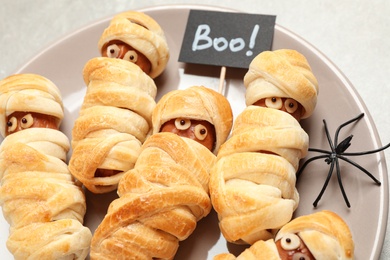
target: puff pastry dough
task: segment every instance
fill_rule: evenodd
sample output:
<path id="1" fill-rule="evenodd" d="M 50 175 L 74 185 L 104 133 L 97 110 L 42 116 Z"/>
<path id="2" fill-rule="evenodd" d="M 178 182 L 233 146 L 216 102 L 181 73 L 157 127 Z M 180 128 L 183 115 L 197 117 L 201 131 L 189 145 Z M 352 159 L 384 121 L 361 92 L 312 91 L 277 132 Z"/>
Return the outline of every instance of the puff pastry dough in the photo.
<path id="1" fill-rule="evenodd" d="M 107 214 L 93 236 L 91 248 L 91 259 L 109 259 L 114 255 L 121 255 L 133 259 L 173 259 L 179 245 L 179 241 L 186 239 L 195 229 L 197 221 L 206 216 L 211 211 L 211 205 L 207 190 L 209 175 L 209 171 L 215 160 L 215 155 L 202 145 L 192 139 L 180 137 L 172 133 L 165 132 L 154 134 L 145 141 L 135 167 L 124 175 L 119 184 L 118 190 L 119 198 L 110 204 Z"/>
<path id="2" fill-rule="evenodd" d="M 98 43 L 98 47 L 101 53 L 103 53 L 103 51 L 109 42 L 116 40 L 126 43 L 147 57 L 147 59 L 151 62 L 152 68 L 149 74 L 151 78 L 155 78 L 162 73 L 169 59 L 169 50 L 163 30 L 157 22 L 152 18 L 144 13 L 135 11 L 128 11 L 115 15 L 108 26 L 104 31 Z"/>
<path id="3" fill-rule="evenodd" d="M 299 217 L 294 219 L 280 229 L 275 238 L 275 242 L 290 233 L 296 234 L 301 238 L 312 254 L 314 258 L 319 260 L 338 259 L 346 260 L 350 259 L 354 259 L 354 244 L 351 232 L 346 222 L 337 214 L 331 211 L 324 210 L 311 214 Z"/>
<path id="4" fill-rule="evenodd" d="M 261 240 L 257 242 L 236 257 L 232 254 L 228 253 L 220 254 L 215 256 L 213 260 L 230 260 L 273 259 L 278 260 L 282 259 L 279 254 L 276 244 L 277 241 L 290 234 L 296 234 L 302 239 L 308 249 L 315 259 L 320 260 L 349 260 L 354 259 L 354 244 L 350 230 L 346 222 L 335 213 L 331 211 L 325 210 L 310 214 L 298 217 L 294 219 L 281 228 L 274 239 L 270 239 L 266 241 Z"/>
<path id="5" fill-rule="evenodd" d="M 134 168 L 126 173 L 121 180 L 118 187 L 119 198 L 111 203 L 104 219 L 97 229 L 92 240 L 91 259 L 109 259 L 113 255 L 123 255 L 130 259 L 173 259 L 179 246 L 179 242 L 187 238 L 194 230 L 199 220 L 209 214 L 211 207 L 209 195 L 209 173 L 216 160 L 216 155 L 203 145 L 195 140 L 168 132 L 158 132 L 163 122 L 176 118 L 183 118 L 210 121 L 216 128 L 217 140 L 223 144 L 231 129 L 232 115 L 229 102 L 220 94 L 204 87 L 195 86 L 182 90 L 175 90 L 164 95 L 157 104 L 153 114 L 153 133 L 145 142 Z"/>
<path id="6" fill-rule="evenodd" d="M 259 100 L 273 97 L 288 98 L 294 99 L 302 105 L 304 110 L 302 118 L 306 118 L 311 115 L 316 105 L 318 90 L 318 84 L 305 57 L 301 54 L 294 50 L 283 49 L 279 50 L 262 52 L 253 59 L 248 71 L 244 77 L 244 84 L 246 88 L 246 100 L 247 108 L 236 118 L 231 137 L 221 147 L 218 153 L 217 162 L 211 173 L 210 186 L 210 191 L 212 203 L 219 216 L 220 229 L 227 240 L 236 243 L 247 243 L 252 244 L 259 240 L 266 240 L 272 238 L 278 229 L 291 220 L 294 211 L 297 207 L 299 202 L 299 196 L 295 186 L 296 179 L 295 174 L 299 166 L 299 161 L 307 155 L 309 138 L 298 122 L 291 114 L 277 109 L 251 106 Z"/>
<path id="7" fill-rule="evenodd" d="M 195 120 L 204 120 L 214 125 L 217 139 L 213 151 L 216 155 L 221 145 L 229 136 L 233 118 L 232 110 L 230 104 L 224 96 L 213 90 L 202 86 L 193 86 L 183 90 L 172 91 L 165 94 L 158 103 L 153 113 L 153 133 L 157 133 L 160 132 L 161 126 L 169 120 L 179 118 L 187 118 Z"/>
<path id="8" fill-rule="evenodd" d="M 86 211 L 86 205 L 83 190 L 76 183 L 69 171 L 65 162 L 70 146 L 68 138 L 59 130 L 44 128 L 28 128 L 9 135 L 4 139 L 0 147 L 0 175 L 1 179 L 0 194 L 0 202 L 4 216 L 10 225 L 10 233 L 7 243 L 7 247 L 16 259 L 85 259 L 88 253 L 92 235 L 89 229 L 83 226 L 83 218 Z M 20 74 L 9 77 L 0 82 L 0 95 L 2 110 L 1 117 L 3 123 L 7 115 L 17 111 L 37 112 L 57 116 L 62 119 L 63 113 L 60 93 L 53 83 L 45 78 L 38 75 L 28 74 Z M 14 105 L 17 99 L 22 103 L 20 110 Z M 3 131 L 6 127 L 2 122 L 0 126 Z M 24 100 L 34 100 L 30 103 Z"/>
<path id="9" fill-rule="evenodd" d="M 214 256 L 213 260 L 258 260 L 262 259 L 273 260 L 281 260 L 275 243 L 273 239 L 269 239 L 265 241 L 264 240 L 260 240 L 255 243 L 244 251 L 238 256 L 237 257 L 232 254 L 228 253 L 224 253 Z"/>
<path id="10" fill-rule="evenodd" d="M 303 106 L 304 112 L 301 119 L 309 117 L 313 112 L 317 102 L 318 88 L 318 84 L 317 80 L 313 74 L 310 66 L 304 56 L 295 50 L 283 49 L 279 50 L 262 52 L 254 58 L 250 64 L 249 69 L 244 78 L 244 84 L 246 88 L 246 104 L 251 105 L 260 99 L 274 97 L 289 98 L 293 98 Z"/>
<path id="11" fill-rule="evenodd" d="M 218 161 L 212 169 L 210 179 L 210 193 L 213 206 L 219 216 L 220 229 L 227 240 L 236 243 L 247 243 L 252 244 L 259 240 L 264 240 L 272 238 L 278 229 L 291 220 L 294 210 L 298 207 L 299 196 L 295 186 L 296 179 L 295 174 L 299 159 L 307 154 L 308 144 L 308 136 L 295 119 L 289 114 L 279 110 L 253 106 L 248 106 L 235 120 L 231 136 L 221 147 L 217 157 Z"/>
<path id="12" fill-rule="evenodd" d="M 53 116 L 59 119 L 58 123 L 64 118 L 61 94 L 57 87 L 51 81 L 40 75 L 34 74 L 15 74 L 17 75 L 12 75 L 1 80 L 0 99 L 1 112 L 0 121 L 0 133 L 4 138 L 6 130 L 7 117 L 14 112 L 19 111 L 26 111 L 44 114 Z"/>
<path id="13" fill-rule="evenodd" d="M 125 171 L 133 168 L 140 151 L 141 146 L 150 132 L 152 112 L 156 104 L 155 99 L 157 89 L 153 80 L 136 65 L 125 60 L 99 57 L 89 60 L 84 68 L 83 73 L 84 80 L 87 86 L 87 91 L 79 115 L 74 124 L 72 132 L 72 146 L 73 152 L 69 164 L 69 168 L 72 174 L 85 185 L 88 190 L 95 193 L 103 193 L 115 190 L 120 179 Z M 102 177 L 94 175 L 97 169 L 114 170 L 118 172 L 114 175 Z"/>

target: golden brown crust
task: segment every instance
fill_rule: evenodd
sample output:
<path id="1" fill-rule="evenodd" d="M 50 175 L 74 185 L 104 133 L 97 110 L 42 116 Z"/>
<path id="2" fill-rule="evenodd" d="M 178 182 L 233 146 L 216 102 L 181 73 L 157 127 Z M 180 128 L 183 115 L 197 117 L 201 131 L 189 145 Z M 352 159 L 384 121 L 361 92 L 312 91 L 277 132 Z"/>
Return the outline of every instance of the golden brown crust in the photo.
<path id="1" fill-rule="evenodd" d="M 247 152 L 270 152 L 281 156 L 291 163 L 296 171 L 299 166 L 299 160 L 306 156 L 308 149 L 309 138 L 307 134 L 293 117 L 287 113 L 275 109 L 253 106 L 248 106 L 236 119 L 232 131 L 232 136 L 222 146 L 218 154 L 218 158 L 234 153 Z"/>
<path id="2" fill-rule="evenodd" d="M 164 95 L 157 104 L 152 116 L 153 124 L 153 133 L 158 133 L 164 123 L 172 119 L 181 118 L 187 118 L 197 120 L 204 120 L 214 125 L 217 139 L 213 152 L 216 154 L 222 144 L 226 140 L 230 133 L 233 118 L 232 111 L 229 103 L 225 97 L 214 90 L 201 86 L 193 86 L 183 90 L 177 90 L 171 91 Z"/>
<path id="3" fill-rule="evenodd" d="M 75 122 L 72 132 L 72 146 L 73 152 L 69 164 L 69 168 L 72 174 L 84 184 L 86 188 L 95 193 L 104 193 L 116 189 L 119 181 L 125 171 L 133 168 L 142 144 L 151 131 L 152 112 L 156 104 L 154 99 L 157 91 L 154 81 L 137 66 L 124 60 L 98 57 L 92 59 L 86 63 L 83 72 L 84 81 L 87 85 L 87 91 L 78 117 Z M 114 171 L 114 175 L 103 177 L 95 176 L 96 169 L 104 169 Z"/>
<path id="4" fill-rule="evenodd" d="M 133 11 L 130 11 L 121 13 L 114 16 L 109 25 L 104 31 L 99 41 L 98 46 L 100 53 L 109 42 L 116 40 L 121 41 L 131 46 L 146 56 L 151 63 L 152 69 L 149 75 L 151 78 L 155 78 L 161 74 L 165 67 L 169 59 L 169 50 L 163 30 L 157 22 L 152 18 L 144 13 Z"/>
<path id="5" fill-rule="evenodd" d="M 92 236 L 90 230 L 82 225 L 86 209 L 85 197 L 82 189 L 71 175 L 65 162 L 70 146 L 68 138 L 57 129 L 34 127 L 21 130 L 8 135 L 2 142 L 0 146 L 0 176 L 1 180 L 0 193 L 0 204 L 2 208 L 4 217 L 10 225 L 10 235 L 7 241 L 7 247 L 16 259 L 62 259 L 68 257 L 74 259 L 85 259 L 89 251 L 89 246 Z M 19 74 L 7 78 L 0 83 L 1 101 L 5 103 L 2 113 L 25 112 L 36 112 L 57 117 L 59 125 L 63 116 L 61 96 L 57 87 L 49 80 L 41 76 L 33 74 Z M 33 101 L 27 103 L 25 98 Z M 15 105 L 20 102 L 20 106 Z"/>
<path id="6" fill-rule="evenodd" d="M 245 243 L 252 244 L 258 240 L 273 238 L 275 231 L 286 223 L 291 220 L 293 213 L 297 206 L 299 199 L 298 194 L 295 188 L 295 172 L 292 166 L 285 160 L 282 157 L 274 155 L 248 152 L 246 153 L 239 153 L 226 156 L 218 160 L 210 175 L 210 191 L 212 203 L 214 208 L 217 212 L 220 220 L 219 224 L 221 231 L 226 239 L 230 242 L 237 243 Z"/>
<path id="7" fill-rule="evenodd" d="M 262 52 L 253 59 L 250 65 L 247 73 L 244 78 L 244 84 L 246 88 L 246 104 L 251 105 L 260 99 L 274 97 L 285 97 L 293 98 L 303 106 L 304 110 L 303 119 L 309 117 L 313 112 L 317 102 L 318 88 L 318 84 L 317 80 L 313 74 L 310 66 L 304 56 L 295 50 L 283 49 L 279 50 Z"/>
<path id="8" fill-rule="evenodd" d="M 350 230 L 347 224 L 340 216 L 333 212 L 325 210 L 299 217 L 293 220 L 281 228 L 274 240 L 277 241 L 282 237 L 289 233 L 297 234 L 304 242 L 312 254 L 317 259 L 354 259 L 354 244 Z"/>
<path id="9" fill-rule="evenodd" d="M 282 227 L 275 237 L 275 240 L 271 239 L 265 241 L 260 240 L 255 243 L 236 257 L 232 254 L 228 253 L 219 254 L 214 257 L 214 260 L 222 260 L 274 259 L 278 260 L 282 259 L 278 251 L 276 243 L 285 236 L 289 234 L 297 234 L 303 241 L 312 255 L 317 259 L 344 259 L 342 260 L 354 259 L 354 244 L 349 228 L 343 219 L 335 213 L 330 211 L 325 210 L 319 212 L 297 217 Z"/>
<path id="10" fill-rule="evenodd" d="M 231 136 L 220 148 L 217 158 L 217 162 L 212 170 L 210 178 L 210 191 L 213 207 L 218 213 L 220 229 L 227 241 L 235 243 L 247 243 L 253 246 L 236 259 L 280 259 L 275 243 L 270 240 L 281 227 L 290 221 L 299 202 L 299 196 L 295 186 L 296 178 L 295 173 L 299 166 L 299 161 L 307 154 L 309 139 L 308 135 L 302 128 L 296 118 L 282 110 L 264 107 L 253 106 L 257 101 L 275 97 L 295 99 L 305 109 L 302 118 L 306 118 L 312 114 L 317 100 L 318 84 L 305 57 L 296 51 L 283 49 L 275 51 L 267 51 L 259 54 L 251 63 L 248 71 L 244 78 L 244 84 L 246 88 L 246 101 L 247 107 L 236 119 L 234 123 Z M 272 245 L 273 252 L 266 257 L 253 254 L 257 247 L 264 244 L 258 240 L 265 240 Z M 235 259 L 231 254 L 221 255 L 227 259 Z M 258 253 L 264 253 L 262 248 Z"/>
<path id="11" fill-rule="evenodd" d="M 52 116 L 58 118 L 59 124 L 63 118 L 63 107 L 61 94 L 59 90 L 52 81 L 42 76 L 35 74 L 14 74 L 0 81 L 0 132 L 3 137 L 5 137 L 6 121 L 7 116 L 17 111 L 21 111 L 33 112 Z"/>
<path id="12" fill-rule="evenodd" d="M 217 212 L 220 220 L 219 225 L 224 236 L 228 241 L 236 243 L 247 243 L 252 244 L 261 239 L 271 239 L 278 229 L 291 220 L 294 211 L 297 207 L 299 202 L 299 196 L 295 186 L 296 180 L 295 173 L 299 163 L 299 159 L 306 154 L 308 147 L 308 137 L 297 121 L 290 115 L 282 111 L 262 107 L 248 106 L 235 120 L 231 136 L 221 147 L 217 157 L 218 161 L 211 171 L 210 182 L 210 193 L 213 206 Z"/>
<path id="13" fill-rule="evenodd" d="M 179 241 L 186 239 L 196 227 L 196 222 L 207 215 L 211 209 L 211 205 L 207 191 L 209 175 L 209 171 L 215 160 L 215 156 L 207 148 L 193 140 L 170 133 L 158 133 L 149 137 L 144 143 L 135 167 L 124 175 L 119 184 L 118 190 L 119 198 L 111 203 L 104 219 L 97 229 L 92 240 L 91 259 L 102 259 L 118 254 L 125 255 L 129 257 L 172 259 L 177 251 Z"/>
<path id="14" fill-rule="evenodd" d="M 154 99 L 156 97 L 157 89 L 153 80 L 138 67 L 134 64 L 123 60 L 103 57 L 96 57 L 98 58 L 93 58 L 86 63 L 83 70 L 83 79 L 88 88 L 87 91 L 91 91 L 91 83 L 93 88 L 101 88 L 102 84 L 108 88 L 110 87 L 115 89 L 115 87 L 135 88 L 144 92 Z M 99 81 L 105 81 L 103 83 Z"/>
<path id="15" fill-rule="evenodd" d="M 15 252 L 14 255 L 15 259 L 34 259 L 38 260 L 43 259 L 71 259 L 84 260 L 88 256 L 91 236 L 91 232 L 78 221 L 73 219 L 60 219 L 62 220 L 44 223 L 33 223 L 18 229 L 12 229 L 7 243 L 7 247 L 11 252 Z"/>
<path id="16" fill-rule="evenodd" d="M 244 251 L 238 256 L 236 257 L 232 254 L 226 253 L 217 255 L 212 259 L 215 260 L 257 260 L 261 259 L 274 260 L 280 260 L 280 258 L 275 244 L 273 240 L 271 239 L 265 241 L 261 240 L 258 241 Z"/>
<path id="17" fill-rule="evenodd" d="M 0 147 L 0 174 L 1 178 L 0 197 L 0 204 L 5 218 L 11 226 L 10 236 L 7 242 L 7 247 L 17 260 L 29 256 L 33 259 L 41 259 L 53 256 L 76 255 L 80 257 L 75 259 L 84 259 L 89 252 L 89 245 L 92 235 L 89 229 L 82 225 L 86 207 L 85 198 L 81 187 L 77 186 L 64 161 L 66 153 L 69 149 L 69 142 L 66 136 L 57 130 L 41 128 L 30 128 L 11 134 L 4 139 Z M 66 238 L 60 234 L 67 234 Z"/>

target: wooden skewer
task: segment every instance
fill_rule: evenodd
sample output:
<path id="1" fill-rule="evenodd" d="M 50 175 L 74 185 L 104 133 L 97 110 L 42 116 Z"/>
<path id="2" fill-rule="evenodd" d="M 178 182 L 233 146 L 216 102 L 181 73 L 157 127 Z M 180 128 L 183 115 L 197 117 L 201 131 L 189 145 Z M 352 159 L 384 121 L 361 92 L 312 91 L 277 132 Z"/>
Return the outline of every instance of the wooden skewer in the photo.
<path id="1" fill-rule="evenodd" d="M 225 78 L 226 72 L 226 67 L 224 66 L 221 67 L 220 78 L 220 82 L 218 91 L 221 95 L 222 94 L 224 85 Z"/>

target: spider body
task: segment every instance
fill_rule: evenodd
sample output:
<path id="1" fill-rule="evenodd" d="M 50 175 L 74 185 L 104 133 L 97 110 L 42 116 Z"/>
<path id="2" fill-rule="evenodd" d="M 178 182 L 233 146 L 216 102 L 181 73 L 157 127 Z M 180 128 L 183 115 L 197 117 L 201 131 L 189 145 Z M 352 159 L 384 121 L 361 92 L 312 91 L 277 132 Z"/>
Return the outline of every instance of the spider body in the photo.
<path id="1" fill-rule="evenodd" d="M 302 166 L 297 173 L 297 178 L 298 180 L 303 171 L 309 163 L 315 160 L 320 159 L 324 159 L 325 161 L 330 167 L 327 177 L 323 186 L 319 194 L 313 204 L 316 208 L 319 202 L 327 187 L 335 167 L 336 167 L 336 171 L 338 183 L 347 207 L 351 206 L 345 191 L 342 183 L 340 167 L 339 160 L 340 159 L 352 165 L 357 168 L 363 172 L 374 181 L 377 185 L 381 185 L 381 182 L 377 179 L 369 172 L 361 166 L 346 156 L 358 156 L 370 154 L 378 152 L 390 147 L 390 143 L 378 149 L 360 152 L 346 153 L 346 150 L 350 147 L 353 135 L 347 137 L 339 143 L 338 142 L 339 134 L 341 129 L 346 126 L 361 119 L 365 115 L 362 113 L 354 118 L 345 122 L 338 127 L 335 133 L 334 140 L 332 140 L 325 120 L 323 120 L 326 136 L 330 147 L 330 151 L 314 148 L 309 148 L 309 151 L 316 152 L 320 153 L 320 155 L 314 156 L 308 159 Z"/>

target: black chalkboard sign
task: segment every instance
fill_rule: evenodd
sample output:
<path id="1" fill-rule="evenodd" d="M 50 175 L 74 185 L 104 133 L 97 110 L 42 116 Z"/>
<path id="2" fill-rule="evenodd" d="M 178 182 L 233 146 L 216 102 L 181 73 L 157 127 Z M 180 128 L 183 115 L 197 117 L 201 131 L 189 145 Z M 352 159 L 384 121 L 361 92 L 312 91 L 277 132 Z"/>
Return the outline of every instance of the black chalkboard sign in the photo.
<path id="1" fill-rule="evenodd" d="M 227 12 L 196 10 L 190 10 L 185 33 L 182 44 L 179 57 L 179 62 L 214 65 L 230 67 L 244 68 L 248 68 L 249 64 L 258 53 L 267 50 L 271 50 L 274 32 L 276 16 L 255 14 Z"/>

